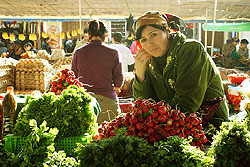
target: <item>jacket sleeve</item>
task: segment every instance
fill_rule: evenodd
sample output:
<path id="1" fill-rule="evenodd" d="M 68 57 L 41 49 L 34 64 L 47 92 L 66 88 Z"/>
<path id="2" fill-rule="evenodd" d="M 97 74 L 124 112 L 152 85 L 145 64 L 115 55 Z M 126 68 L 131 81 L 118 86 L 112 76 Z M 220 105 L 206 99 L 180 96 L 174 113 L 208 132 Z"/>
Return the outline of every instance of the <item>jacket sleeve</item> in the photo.
<path id="1" fill-rule="evenodd" d="M 140 97 L 145 99 L 152 98 L 153 98 L 153 93 L 152 95 L 153 87 L 151 86 L 151 82 L 148 75 L 148 70 L 147 68 L 146 73 L 145 80 L 143 82 L 139 82 L 136 75 L 135 76 L 134 81 L 132 85 L 133 95 L 134 99 L 140 98 Z"/>
<path id="2" fill-rule="evenodd" d="M 206 91 L 210 80 L 212 76 L 213 70 L 212 66 L 210 62 L 209 58 L 203 48 L 202 45 L 197 42 L 189 42 L 184 44 L 179 51 L 177 61 L 178 68 L 177 73 L 176 83 L 175 84 L 176 92 L 174 96 L 171 101 L 171 105 L 178 104 L 184 112 L 196 112 L 200 107 L 205 96 Z"/>
<path id="3" fill-rule="evenodd" d="M 121 59 L 117 51 L 116 52 L 116 53 L 114 61 L 113 77 L 113 82 L 115 87 L 121 87 L 123 85 L 124 79 L 123 73 L 122 70 L 122 64 Z"/>

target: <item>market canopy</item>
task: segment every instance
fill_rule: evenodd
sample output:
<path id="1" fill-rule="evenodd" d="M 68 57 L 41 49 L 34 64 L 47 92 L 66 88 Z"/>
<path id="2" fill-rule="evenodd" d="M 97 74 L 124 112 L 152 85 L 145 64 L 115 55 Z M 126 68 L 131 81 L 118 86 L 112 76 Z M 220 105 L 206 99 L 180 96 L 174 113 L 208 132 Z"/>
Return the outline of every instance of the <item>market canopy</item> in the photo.
<path id="1" fill-rule="evenodd" d="M 82 18 L 88 19 L 92 17 L 110 19 L 124 18 L 128 17 L 130 12 L 135 17 L 137 17 L 149 10 L 158 10 L 174 14 L 186 20 L 206 20 L 206 9 L 208 12 L 208 19 L 212 21 L 213 17 L 215 0 L 80 0 L 81 4 L 81 12 Z M 79 18 L 79 0 L 1 0 L 0 7 L 0 20 L 4 20 L 4 18 L 41 18 L 39 19 L 48 18 L 58 18 L 75 19 Z M 233 19 L 250 20 L 250 5 L 249 0 L 217 0 L 217 7 L 216 18 L 224 20 Z"/>
<path id="2" fill-rule="evenodd" d="M 250 22 L 244 22 L 240 23 L 215 23 L 215 31 L 226 31 L 230 32 L 235 31 L 250 31 Z M 213 31 L 213 23 L 207 23 L 207 31 Z M 205 22 L 202 26 L 202 27 L 205 32 L 206 27 Z"/>

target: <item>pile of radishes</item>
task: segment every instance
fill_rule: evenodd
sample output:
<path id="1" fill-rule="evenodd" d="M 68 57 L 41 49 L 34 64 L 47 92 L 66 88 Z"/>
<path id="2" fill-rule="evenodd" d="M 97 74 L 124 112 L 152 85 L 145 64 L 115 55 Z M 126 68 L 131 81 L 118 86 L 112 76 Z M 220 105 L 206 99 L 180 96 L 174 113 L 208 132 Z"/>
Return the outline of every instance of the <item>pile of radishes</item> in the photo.
<path id="1" fill-rule="evenodd" d="M 56 95 L 60 95 L 63 90 L 67 88 L 67 87 L 71 85 L 75 85 L 79 87 L 82 87 L 83 86 L 81 82 L 77 79 L 75 77 L 74 72 L 68 69 L 63 69 L 65 70 L 61 70 L 59 74 L 59 79 L 57 79 L 51 82 L 51 86 L 50 91 L 55 93 Z"/>
<path id="2" fill-rule="evenodd" d="M 123 115 L 118 117 L 110 122 L 103 122 L 98 129 L 98 134 L 94 135 L 92 139 L 98 139 L 107 138 L 115 135 L 115 131 L 121 128 L 126 129 L 125 135 L 136 136 L 147 139 L 151 143 L 157 142 L 166 138 L 170 136 L 178 136 L 181 138 L 187 138 L 192 135 L 193 139 L 190 144 L 193 146 L 198 146 L 203 150 L 203 144 L 207 143 L 207 139 L 202 129 L 202 119 L 198 117 L 195 113 L 191 113 L 188 117 L 177 109 L 172 109 L 171 106 L 162 102 L 155 103 L 148 100 L 138 100 L 134 102 L 134 105 L 131 111 Z"/>

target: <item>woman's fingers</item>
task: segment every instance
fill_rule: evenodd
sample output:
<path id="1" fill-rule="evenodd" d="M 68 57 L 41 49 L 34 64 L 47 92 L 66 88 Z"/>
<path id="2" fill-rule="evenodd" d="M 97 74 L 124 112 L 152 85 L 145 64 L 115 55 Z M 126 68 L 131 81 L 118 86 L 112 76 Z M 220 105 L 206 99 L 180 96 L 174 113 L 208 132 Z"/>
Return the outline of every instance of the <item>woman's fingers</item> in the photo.
<path id="1" fill-rule="evenodd" d="M 140 63 L 145 64 L 146 64 L 149 59 L 151 59 L 152 56 L 147 53 L 144 49 L 139 50 L 138 52 L 134 58 L 136 59 L 134 60 Z"/>

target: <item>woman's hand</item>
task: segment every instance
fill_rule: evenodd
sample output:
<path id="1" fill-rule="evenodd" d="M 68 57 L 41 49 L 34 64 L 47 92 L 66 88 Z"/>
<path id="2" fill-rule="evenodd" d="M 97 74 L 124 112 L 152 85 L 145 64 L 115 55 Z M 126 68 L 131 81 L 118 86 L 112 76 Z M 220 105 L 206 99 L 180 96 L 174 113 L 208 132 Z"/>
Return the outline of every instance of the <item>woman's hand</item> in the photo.
<path id="1" fill-rule="evenodd" d="M 143 82 L 145 80 L 145 76 L 146 66 L 147 62 L 152 58 L 151 54 L 150 56 L 143 48 L 141 49 L 137 52 L 136 56 L 134 56 L 135 61 L 135 65 L 136 73 L 135 73 L 139 82 Z"/>

